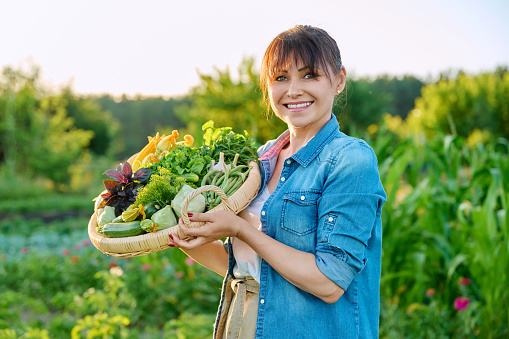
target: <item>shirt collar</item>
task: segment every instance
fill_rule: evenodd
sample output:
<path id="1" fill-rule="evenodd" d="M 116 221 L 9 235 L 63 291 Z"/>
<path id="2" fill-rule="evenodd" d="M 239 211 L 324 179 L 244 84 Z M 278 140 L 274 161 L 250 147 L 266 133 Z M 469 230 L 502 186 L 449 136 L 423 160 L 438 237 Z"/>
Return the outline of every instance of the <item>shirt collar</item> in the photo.
<path id="1" fill-rule="evenodd" d="M 331 136 L 333 136 L 335 132 L 339 130 L 339 125 L 336 116 L 331 114 L 331 119 L 322 128 L 310 141 L 291 157 L 302 165 L 307 166 L 318 154 L 325 146 L 328 142 Z M 278 155 L 283 147 L 290 141 L 289 129 L 282 133 L 275 142 L 259 159 L 262 160 L 268 160 Z"/>
<path id="2" fill-rule="evenodd" d="M 281 150 L 290 140 L 290 135 L 289 130 L 287 130 L 282 134 L 281 134 L 270 148 L 261 156 L 260 156 L 259 160 L 266 160 L 274 158 L 276 156 L 278 156 Z"/>

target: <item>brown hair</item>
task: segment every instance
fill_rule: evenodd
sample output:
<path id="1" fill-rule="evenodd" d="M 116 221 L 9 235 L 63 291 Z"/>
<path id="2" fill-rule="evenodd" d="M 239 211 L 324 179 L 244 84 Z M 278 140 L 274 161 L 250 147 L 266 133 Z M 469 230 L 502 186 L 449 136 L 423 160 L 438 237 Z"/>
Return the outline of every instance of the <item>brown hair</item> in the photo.
<path id="1" fill-rule="evenodd" d="M 260 88 L 262 89 L 264 100 L 267 101 L 268 85 L 269 81 L 273 80 L 276 73 L 287 68 L 291 62 L 301 62 L 308 67 L 313 74 L 317 68 L 321 69 L 330 80 L 331 77 L 330 72 L 337 74 L 339 73 L 342 65 L 340 52 L 335 40 L 323 29 L 307 25 L 299 25 L 281 33 L 270 43 L 266 51 L 262 60 L 260 76 Z"/>

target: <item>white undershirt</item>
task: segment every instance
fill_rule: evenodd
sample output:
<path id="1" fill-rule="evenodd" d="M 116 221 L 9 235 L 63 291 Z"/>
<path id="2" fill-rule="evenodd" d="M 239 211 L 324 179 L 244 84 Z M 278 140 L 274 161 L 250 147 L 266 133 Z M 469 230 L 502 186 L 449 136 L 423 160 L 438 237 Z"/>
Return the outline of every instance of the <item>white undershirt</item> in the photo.
<path id="1" fill-rule="evenodd" d="M 260 279 L 261 257 L 243 241 L 234 237 L 232 239 L 232 248 L 236 263 L 233 270 L 234 278 L 242 278 L 250 276 L 254 278 L 258 283 Z M 270 193 L 267 187 L 265 187 L 261 194 L 256 197 L 245 210 L 239 213 L 239 216 L 249 222 L 250 225 L 261 231 L 260 213 L 266 200 L 270 197 Z"/>

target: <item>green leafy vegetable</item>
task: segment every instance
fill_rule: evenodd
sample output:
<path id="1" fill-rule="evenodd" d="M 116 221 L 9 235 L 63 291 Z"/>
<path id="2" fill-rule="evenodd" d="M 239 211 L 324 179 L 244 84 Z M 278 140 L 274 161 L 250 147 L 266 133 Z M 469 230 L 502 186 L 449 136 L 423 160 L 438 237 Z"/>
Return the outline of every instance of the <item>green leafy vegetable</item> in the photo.
<path id="1" fill-rule="evenodd" d="M 187 182 L 192 183 L 198 183 L 206 173 L 211 162 L 211 158 L 208 156 L 203 154 L 200 149 L 187 146 L 182 144 L 183 145 L 177 145 L 157 163 L 153 164 L 151 167 L 156 175 L 161 167 L 170 170 L 170 172 L 186 179 Z"/>

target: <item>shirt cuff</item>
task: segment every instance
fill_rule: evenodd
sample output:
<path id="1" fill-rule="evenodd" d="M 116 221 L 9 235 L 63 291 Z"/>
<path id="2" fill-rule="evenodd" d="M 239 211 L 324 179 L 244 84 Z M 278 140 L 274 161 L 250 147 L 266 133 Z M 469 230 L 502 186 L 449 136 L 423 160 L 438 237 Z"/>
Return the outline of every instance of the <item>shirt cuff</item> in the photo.
<path id="1" fill-rule="evenodd" d="M 352 281 L 357 275 L 353 269 L 349 265 L 339 258 L 330 253 L 322 252 L 316 252 L 316 263 L 320 271 L 332 281 L 344 290 L 346 291 Z"/>

